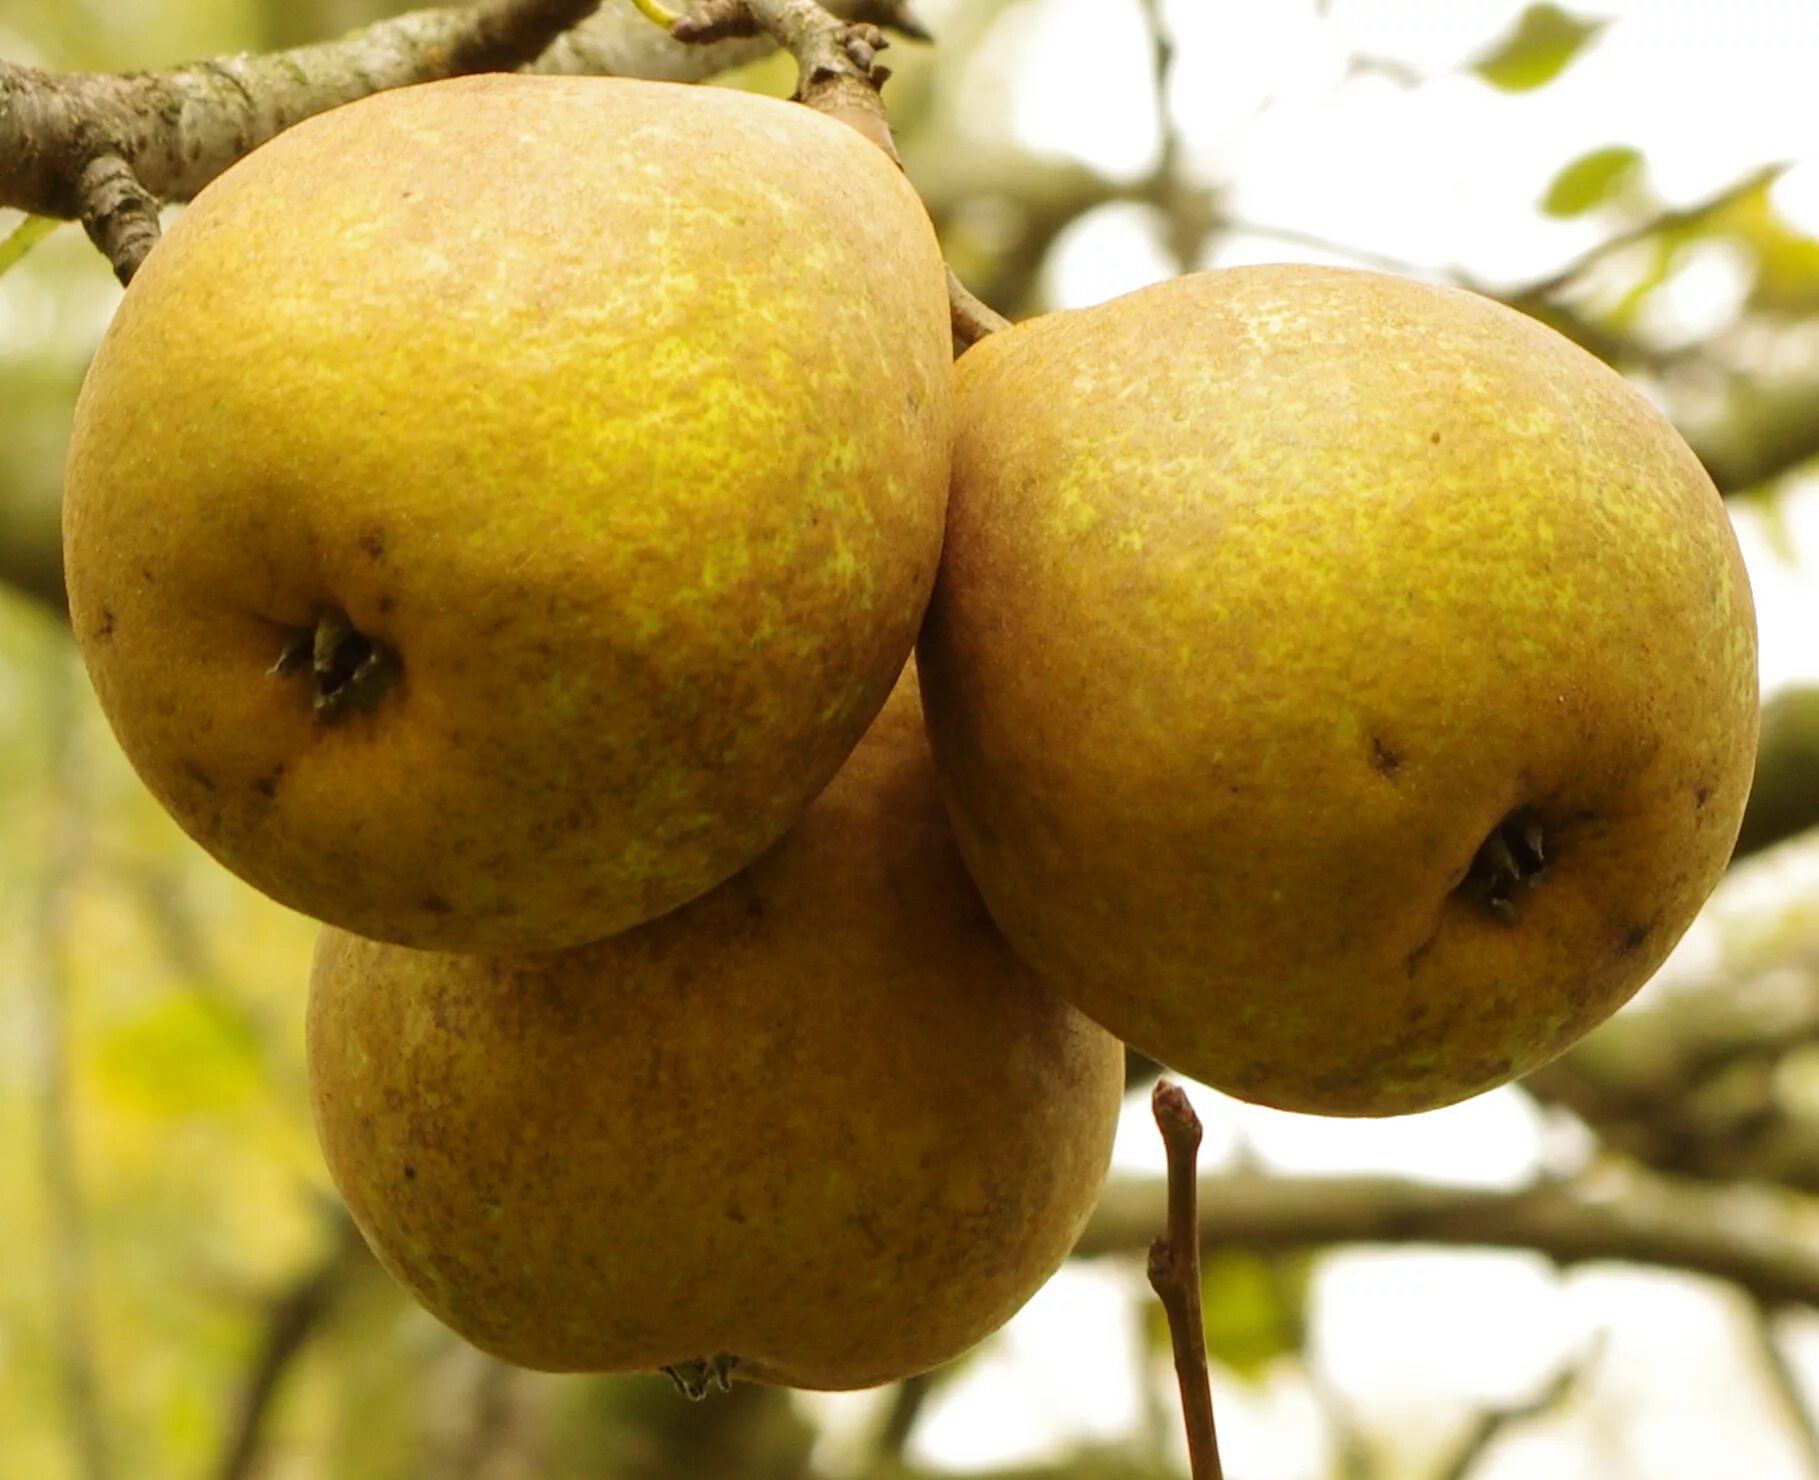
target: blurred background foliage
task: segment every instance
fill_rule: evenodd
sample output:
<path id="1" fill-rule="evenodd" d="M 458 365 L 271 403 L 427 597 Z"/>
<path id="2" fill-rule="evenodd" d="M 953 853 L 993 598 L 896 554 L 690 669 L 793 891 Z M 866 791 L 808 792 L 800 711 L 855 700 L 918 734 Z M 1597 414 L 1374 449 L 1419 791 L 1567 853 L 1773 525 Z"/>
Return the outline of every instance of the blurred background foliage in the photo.
<path id="1" fill-rule="evenodd" d="M 1418 130 L 1470 129 L 1479 96 L 1511 100 L 1500 125 L 1561 142 L 1536 181 L 1483 168 L 1473 188 L 1535 227 L 1521 252 L 1393 151 L 1370 162 L 1365 239 L 1319 226 L 1322 182 L 1279 178 L 1262 191 L 1274 94 L 1221 115 L 1263 34 L 1192 0 L 928 0 L 938 50 L 899 46 L 888 96 L 907 162 L 963 278 L 1013 317 L 1104 296 L 1174 270 L 1275 256 L 1404 268 L 1471 284 L 1547 320 L 1631 376 L 1668 409 L 1734 502 L 1762 599 L 1768 720 L 1741 864 L 1658 984 L 1586 1044 L 1518 1089 L 1393 1127 L 1315 1126 L 1195 1093 L 1209 1124 L 1206 1295 L 1228 1470 L 1238 1480 L 1819 1474 L 1819 834 L 1819 658 L 1811 571 L 1813 463 L 1819 448 L 1819 157 L 1809 133 L 1696 188 L 1653 156 L 1624 93 L 1558 105 L 1587 56 L 1646 20 L 1640 2 L 1583 14 L 1546 4 L 1307 0 L 1272 11 L 1307 63 L 1264 67 L 1284 97 L 1363 92 L 1399 99 Z M 0 1478 L 329 1477 L 894 1480 L 937 1473 L 1142 1480 L 1185 1473 L 1162 1322 L 1142 1283 L 1141 1252 L 1159 1223 L 1158 1160 L 1136 1095 L 1111 1189 L 1078 1259 L 1009 1330 L 954 1369 L 871 1395 L 808 1397 L 750 1389 L 694 1407 L 658 1379 L 553 1378 L 514 1372 L 467 1348 L 404 1300 L 366 1255 L 327 1184 L 308 1121 L 299 1023 L 312 926 L 246 890 L 189 845 L 132 777 L 91 700 L 62 617 L 56 518 L 63 451 L 76 387 L 119 293 L 80 231 L 61 228 L 0 281 L 0 1235 Z M 0 55 L 48 67 L 130 70 L 323 38 L 404 8 L 377 0 L 0 0 Z M 1433 22 L 1418 55 L 1353 44 L 1390 12 Z M 1705 126 L 1719 134 L 1767 56 L 1714 47 L 1711 64 L 1739 77 Z M 775 58 L 722 81 L 781 93 L 792 70 Z M 1819 56 L 1819 24 L 1786 5 L 1785 44 Z M 1095 140 L 1042 124 L 1070 112 L 1100 119 Z M 1757 4 L 1756 40 L 1776 34 L 1773 5 Z M 1257 197 L 1307 210 L 1256 217 Z M 1712 106 L 1690 73 L 1684 106 Z"/>

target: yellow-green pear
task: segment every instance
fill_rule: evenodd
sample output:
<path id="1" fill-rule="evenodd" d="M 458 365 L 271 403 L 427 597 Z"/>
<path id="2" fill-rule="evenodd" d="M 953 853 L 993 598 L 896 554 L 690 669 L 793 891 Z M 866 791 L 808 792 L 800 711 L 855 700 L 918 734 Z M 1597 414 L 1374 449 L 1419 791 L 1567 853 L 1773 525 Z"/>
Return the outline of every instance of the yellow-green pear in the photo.
<path id="1" fill-rule="evenodd" d="M 1750 594 L 1735 538 L 1713 484 L 1668 422 L 1621 378 L 1551 330 L 1484 297 L 1373 273 L 1278 265 L 1202 273 L 994 334 L 960 360 L 947 549 L 920 649 L 929 729 L 962 851 L 996 919 L 1020 953 L 1079 1006 L 1145 1053 L 1234 1095 L 1294 1110 L 1361 1116 L 1421 1110 L 1467 1097 L 1544 1063 L 1626 1001 L 1679 938 L 1728 861 L 1748 787 L 1757 727 L 1756 641 Z"/>
<path id="2" fill-rule="evenodd" d="M 309 1070 L 318 1129 L 330 1172 L 379 1259 L 431 1312 L 477 1346 L 529 1368 L 616 1371 L 669 1368 L 694 1385 L 725 1373 L 811 1388 L 855 1388 L 905 1376 L 954 1358 L 1004 1322 L 1066 1257 L 1091 1209 L 1108 1160 L 1122 1086 L 1122 1047 L 1036 979 L 1000 938 L 962 865 L 941 805 L 912 681 L 904 682 L 840 773 L 780 843 L 739 876 L 677 912 L 589 947 L 516 957 L 427 953 L 326 930 L 318 947 L 308 1011 Z"/>
<path id="3" fill-rule="evenodd" d="M 385 92 L 286 130 L 210 184 L 157 245 L 125 296 L 79 398 L 64 522 L 74 628 L 103 706 L 138 772 L 179 821 L 222 862 L 285 904 L 375 937 L 446 948 L 539 949 L 583 942 L 664 912 L 730 876 L 781 835 L 865 731 L 913 642 L 938 560 L 950 435 L 951 351 L 943 264 L 925 211 L 895 166 L 857 134 L 801 107 L 739 92 L 606 78 L 473 77 Z"/>

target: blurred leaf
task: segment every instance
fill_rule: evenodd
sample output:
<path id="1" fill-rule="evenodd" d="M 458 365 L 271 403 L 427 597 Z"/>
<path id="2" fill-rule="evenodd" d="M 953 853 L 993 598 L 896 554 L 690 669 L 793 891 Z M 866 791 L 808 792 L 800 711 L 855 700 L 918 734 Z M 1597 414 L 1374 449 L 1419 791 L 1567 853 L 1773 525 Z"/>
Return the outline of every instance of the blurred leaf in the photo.
<path id="1" fill-rule="evenodd" d="M 1523 12 L 1512 32 L 1478 59 L 1471 69 L 1492 85 L 1506 91 L 1527 91 L 1552 82 L 1574 59 L 1584 46 L 1603 29 L 1607 22 L 1585 20 L 1549 3 L 1531 5 Z"/>
<path id="2" fill-rule="evenodd" d="M 1203 1317 L 1208 1351 L 1213 1360 L 1245 1381 L 1258 1381 L 1276 1359 L 1297 1354 L 1305 1343 L 1307 1293 L 1314 1261 L 1308 1255 L 1268 1257 L 1242 1251 L 1205 1255 L 1202 1267 Z M 1156 1352 L 1167 1352 L 1170 1342 L 1166 1316 L 1159 1302 L 1151 1302 L 1146 1312 L 1149 1341 Z"/>
<path id="3" fill-rule="evenodd" d="M 1637 176 L 1643 163 L 1642 155 L 1635 147 L 1614 145 L 1591 150 L 1565 165 L 1553 178 L 1544 196 L 1541 209 L 1548 215 L 1559 218 L 1575 217 L 1609 201 Z"/>
<path id="4" fill-rule="evenodd" d="M 27 254 L 31 248 L 62 224 L 54 218 L 28 215 L 4 240 L 0 240 L 0 276 L 4 274 Z"/>
<path id="5" fill-rule="evenodd" d="M 255 1040 L 237 1023 L 201 996 L 172 994 L 139 1015 L 110 1024 L 96 1046 L 97 1064 L 116 1107 L 168 1115 L 224 1114 L 262 1090 L 265 1080 Z"/>
<path id="6" fill-rule="evenodd" d="M 1771 194 L 1781 172 L 1771 169 L 1762 171 L 1749 187 L 1735 193 L 1701 222 L 1706 235 L 1730 235 L 1748 249 L 1756 260 L 1757 271 L 1749 306 L 1789 316 L 1807 316 L 1819 310 L 1819 242 L 1786 222 Z"/>

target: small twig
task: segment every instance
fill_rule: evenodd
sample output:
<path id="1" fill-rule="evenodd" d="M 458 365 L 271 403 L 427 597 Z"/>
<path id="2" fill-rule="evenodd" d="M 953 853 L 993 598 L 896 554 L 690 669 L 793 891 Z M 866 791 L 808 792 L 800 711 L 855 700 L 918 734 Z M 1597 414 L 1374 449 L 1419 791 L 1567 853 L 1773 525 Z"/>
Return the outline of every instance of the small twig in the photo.
<path id="1" fill-rule="evenodd" d="M 897 1384 L 872 1447 L 871 1461 L 874 1468 L 883 1468 L 886 1463 L 899 1461 L 905 1453 L 910 1437 L 927 1406 L 927 1401 L 947 1368 L 908 1377 Z"/>
<path id="2" fill-rule="evenodd" d="M 1166 218 L 1169 250 L 1178 273 L 1193 270 L 1217 221 L 1212 192 L 1188 179 L 1183 161 L 1183 141 L 1168 99 L 1179 54 L 1163 13 L 1163 0 L 1140 0 L 1150 35 L 1152 86 L 1159 145 L 1157 162 L 1142 190 Z"/>
<path id="3" fill-rule="evenodd" d="M 1378 1468 L 1366 1438 L 1347 1398 L 1312 1351 L 1303 1351 L 1303 1370 L 1314 1401 L 1324 1417 L 1335 1455 L 1335 1480 L 1376 1480 Z"/>
<path id="4" fill-rule="evenodd" d="M 1599 1335 L 1585 1352 L 1562 1367 L 1534 1397 L 1516 1404 L 1485 1410 L 1479 1414 L 1450 1462 L 1439 1472 L 1440 1480 L 1466 1480 L 1503 1434 L 1516 1425 L 1546 1415 L 1565 1402 L 1595 1362 L 1603 1343 Z"/>
<path id="5" fill-rule="evenodd" d="M 1148 1263 L 1149 1281 L 1166 1310 L 1181 1394 L 1192 1480 L 1224 1480 L 1219 1456 L 1204 1336 L 1199 1255 L 1200 1233 L 1197 1199 L 1197 1157 L 1203 1127 L 1180 1086 L 1166 1079 L 1159 1081 L 1152 1094 L 1152 1109 L 1166 1148 L 1168 1172 L 1168 1223 L 1166 1236 L 1152 1242 Z"/>

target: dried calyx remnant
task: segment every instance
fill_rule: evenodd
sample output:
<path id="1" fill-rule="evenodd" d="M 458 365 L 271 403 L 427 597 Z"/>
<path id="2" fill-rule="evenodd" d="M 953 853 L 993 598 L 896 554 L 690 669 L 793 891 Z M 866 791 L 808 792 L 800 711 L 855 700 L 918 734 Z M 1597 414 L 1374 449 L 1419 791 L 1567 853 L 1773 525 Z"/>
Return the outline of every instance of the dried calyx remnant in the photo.
<path id="1" fill-rule="evenodd" d="M 1545 877 L 1548 866 L 1540 817 L 1526 808 L 1517 808 L 1502 819 L 1481 844 L 1456 892 L 1507 922 L 1514 922 L 1518 897 Z"/>
<path id="2" fill-rule="evenodd" d="M 343 612 L 326 608 L 311 627 L 290 633 L 271 672 L 281 679 L 307 674 L 314 687 L 313 708 L 319 721 L 329 724 L 352 713 L 372 711 L 396 683 L 402 668 L 392 648 L 360 631 Z"/>
<path id="3" fill-rule="evenodd" d="M 696 1358 L 662 1368 L 685 1397 L 692 1401 L 700 1401 L 716 1390 L 723 1393 L 731 1391 L 731 1375 L 738 1362 L 738 1357 L 723 1353 L 705 1358 Z"/>

